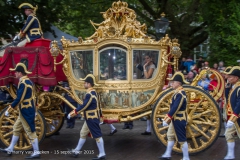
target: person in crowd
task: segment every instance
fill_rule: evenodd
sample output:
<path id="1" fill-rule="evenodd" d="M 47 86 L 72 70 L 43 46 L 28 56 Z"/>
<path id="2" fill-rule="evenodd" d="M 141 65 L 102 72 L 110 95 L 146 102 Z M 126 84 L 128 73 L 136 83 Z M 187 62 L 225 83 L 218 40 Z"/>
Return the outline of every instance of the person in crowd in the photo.
<path id="1" fill-rule="evenodd" d="M 208 86 L 208 91 L 209 91 L 213 92 L 216 87 L 217 87 L 218 83 L 217 78 L 215 74 L 211 74 L 213 75 L 210 75 L 210 82 Z"/>
<path id="2" fill-rule="evenodd" d="M 183 70 L 182 72 L 184 76 L 185 81 L 186 80 L 188 76 L 188 74 L 186 70 Z"/>
<path id="3" fill-rule="evenodd" d="M 183 56 L 182 59 L 179 64 L 179 70 L 181 71 L 186 70 L 186 66 L 185 68 L 184 64 L 186 60 L 185 56 L 184 58 Z"/>
<path id="4" fill-rule="evenodd" d="M 202 79 L 198 81 L 198 86 L 200 86 L 206 91 L 208 91 L 208 88 L 210 81 L 207 74 L 205 74 L 200 78 Z"/>
<path id="5" fill-rule="evenodd" d="M 198 73 L 198 69 L 196 64 L 195 63 L 192 67 L 191 65 L 191 71 L 195 73 L 196 76 Z"/>
<path id="6" fill-rule="evenodd" d="M 183 154 L 183 160 L 189 160 L 188 146 L 186 134 L 187 116 L 187 111 L 186 113 L 187 105 L 187 101 L 186 92 L 185 92 L 183 87 L 181 86 L 184 84 L 189 84 L 188 82 L 184 80 L 184 75 L 180 72 L 176 72 L 170 80 L 172 81 L 172 87 L 175 91 L 175 93 L 173 94 L 170 106 L 170 111 L 167 113 L 162 122 L 163 127 L 169 126 L 167 133 L 167 137 L 168 141 L 166 150 L 164 154 L 160 157 L 158 157 L 162 160 L 167 160 L 171 159 L 171 154 L 175 139 L 181 146 L 181 147 Z"/>
<path id="7" fill-rule="evenodd" d="M 205 61 L 204 64 L 204 69 L 207 68 L 211 68 L 209 66 L 209 62 Z"/>
<path id="8" fill-rule="evenodd" d="M 202 68 L 202 65 L 204 62 L 203 58 L 204 57 L 200 56 L 197 63 L 197 68 L 200 68 L 198 69 Z"/>
<path id="9" fill-rule="evenodd" d="M 220 73 L 224 71 L 226 68 L 225 66 L 224 68 L 224 62 L 222 61 L 219 62 L 218 70 Z"/>
<path id="10" fill-rule="evenodd" d="M 186 67 L 188 73 L 191 69 L 191 65 L 192 67 L 195 63 L 190 56 L 189 56 L 186 60 L 184 64 L 185 68 Z"/>
<path id="11" fill-rule="evenodd" d="M 194 72 L 190 71 L 191 72 L 188 72 L 187 76 L 186 81 L 190 83 L 192 82 L 196 75 Z"/>
<path id="12" fill-rule="evenodd" d="M 218 63 L 214 63 L 213 65 L 213 69 L 218 70 Z"/>

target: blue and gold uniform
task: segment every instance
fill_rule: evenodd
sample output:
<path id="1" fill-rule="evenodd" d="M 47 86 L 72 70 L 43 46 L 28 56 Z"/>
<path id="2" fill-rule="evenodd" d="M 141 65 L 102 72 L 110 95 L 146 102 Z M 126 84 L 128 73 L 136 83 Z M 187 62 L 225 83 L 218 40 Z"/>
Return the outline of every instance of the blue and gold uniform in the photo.
<path id="1" fill-rule="evenodd" d="M 101 160 L 105 159 L 105 155 L 104 144 L 100 127 L 100 112 L 97 94 L 95 90 L 92 88 L 95 84 L 96 86 L 95 78 L 92 74 L 88 74 L 85 78 L 80 80 L 86 81 L 85 82 L 84 86 L 87 90 L 87 92 L 84 100 L 82 105 L 81 105 L 77 108 L 71 112 L 69 113 L 68 118 L 75 116 L 80 113 L 82 112 L 84 113 L 85 121 L 80 132 L 80 138 L 78 142 L 78 144 L 75 149 L 72 150 L 73 157 L 77 157 L 79 153 L 82 153 L 80 151 L 86 140 L 87 135 L 90 133 L 93 138 L 95 138 L 99 151 L 99 153 L 98 157 L 93 158 L 92 160 Z"/>
<path id="2" fill-rule="evenodd" d="M 100 121 L 99 111 L 98 106 L 97 96 L 96 92 L 93 88 L 89 88 L 87 91 L 83 104 L 81 105 L 76 109 L 75 108 L 75 113 L 77 113 L 83 111 L 85 119 L 86 119 L 86 124 L 88 127 L 91 134 L 93 138 L 97 138 L 102 137 L 102 135 L 101 130 L 99 125 Z M 81 138 L 85 138 L 86 134 L 81 134 Z"/>
<path id="3" fill-rule="evenodd" d="M 168 140 L 174 140 L 175 138 L 176 137 L 178 142 L 185 142 L 186 140 L 186 125 L 187 121 L 186 110 L 187 102 L 186 98 L 186 94 L 183 88 L 181 86 L 176 89 L 171 101 L 170 110 L 168 114 L 166 116 L 164 120 L 168 123 L 170 123 L 172 120 L 172 124 L 170 124 L 169 129 L 170 130 L 168 133 Z M 175 134 L 174 132 L 175 130 Z M 176 136 L 175 135 L 176 133 Z"/>
<path id="4" fill-rule="evenodd" d="M 23 127 L 27 134 L 32 141 L 33 139 L 37 138 L 37 136 L 35 132 L 35 118 L 36 110 L 34 100 L 35 97 L 33 89 L 33 84 L 30 79 L 26 76 L 24 76 L 20 78 L 18 85 L 17 96 L 15 100 L 14 100 L 9 108 L 9 110 L 14 109 L 18 106 L 19 110 L 19 116 L 13 127 L 13 133 L 15 136 L 19 136 Z M 20 66 L 25 69 L 25 72 L 30 73 L 32 73 L 27 71 L 26 72 L 26 68 L 24 64 L 22 63 L 18 63 L 15 69 L 9 69 L 13 71 L 14 71 Z"/>
<path id="5" fill-rule="evenodd" d="M 11 142 L 8 148 L 2 149 L 0 149 L 0 151 L 10 154 L 12 153 L 15 145 L 16 144 L 23 129 L 26 133 L 31 142 L 34 152 L 29 156 L 25 158 L 29 159 L 40 158 L 38 142 L 38 138 L 35 129 L 35 117 L 36 113 L 35 102 L 35 96 L 33 87 L 33 83 L 31 81 L 26 75 L 31 73 L 32 72 L 28 72 L 26 66 L 22 63 L 18 63 L 14 69 L 10 69 L 11 71 L 15 71 L 16 77 L 17 78 L 19 78 L 19 82 L 18 87 L 17 94 L 15 99 L 5 112 L 5 116 L 9 116 L 9 115 L 17 106 L 19 110 L 19 114 L 18 118 L 14 124 L 13 129 L 13 134 Z"/>
<path id="6" fill-rule="evenodd" d="M 237 133 L 239 138 L 240 136 L 240 118 L 239 120 L 240 112 L 240 67 L 238 66 L 233 66 L 230 71 L 224 73 L 228 75 L 228 82 L 231 84 L 230 87 L 226 88 L 225 93 L 225 98 L 227 101 L 227 105 L 225 109 L 227 114 L 227 122 L 226 126 L 225 137 L 227 142 L 228 150 L 227 154 L 224 159 L 224 160 L 235 159 L 234 151 L 235 143 L 235 136 L 234 138 L 235 133 Z"/>
<path id="7" fill-rule="evenodd" d="M 32 9 L 33 11 L 33 13 L 29 15 L 28 16 L 25 24 L 21 30 L 19 34 L 20 38 L 26 37 L 27 41 L 30 42 L 35 41 L 33 40 L 41 38 L 43 34 L 40 23 L 38 19 L 35 14 L 37 9 L 37 6 L 35 7 L 28 3 L 24 3 L 20 5 L 19 8 L 26 9 Z"/>
<path id="8" fill-rule="evenodd" d="M 175 91 L 173 95 L 171 100 L 170 109 L 163 120 L 163 126 L 165 127 L 169 125 L 169 127 L 167 133 L 167 137 L 168 141 L 167 148 L 164 154 L 160 157 L 159 158 L 163 160 L 168 160 L 171 158 L 171 154 L 173 146 L 174 146 L 175 140 L 181 145 L 181 147 L 183 154 L 183 160 L 190 160 L 189 157 L 187 140 L 186 135 L 187 115 L 186 108 L 187 110 L 187 99 L 186 94 L 183 87 L 182 88 L 182 84 L 190 84 L 184 79 L 184 75 L 180 72 L 176 72 L 173 76 L 172 78 L 168 79 L 168 80 L 172 81 L 172 86 Z"/>

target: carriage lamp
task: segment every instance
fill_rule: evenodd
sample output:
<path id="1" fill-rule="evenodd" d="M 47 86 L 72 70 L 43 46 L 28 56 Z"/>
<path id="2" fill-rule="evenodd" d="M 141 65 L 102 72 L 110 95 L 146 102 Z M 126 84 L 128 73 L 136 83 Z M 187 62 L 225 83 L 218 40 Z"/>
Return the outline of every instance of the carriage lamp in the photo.
<path id="1" fill-rule="evenodd" d="M 171 51 L 171 53 L 174 58 L 174 71 L 177 71 L 178 69 L 178 61 L 182 54 L 181 50 L 179 46 L 181 45 L 178 44 L 178 40 L 177 39 L 173 39 L 172 41 L 173 43 Z"/>
<path id="2" fill-rule="evenodd" d="M 53 42 L 52 40 L 50 52 L 54 59 L 54 70 L 56 73 L 56 57 L 59 55 L 60 51 L 59 47 L 58 46 L 58 42 L 54 40 Z"/>
<path id="3" fill-rule="evenodd" d="M 166 17 L 165 19 L 165 15 L 163 12 L 161 15 L 161 18 L 154 21 L 156 33 L 156 40 L 159 40 L 164 36 L 169 25 L 169 21 Z"/>

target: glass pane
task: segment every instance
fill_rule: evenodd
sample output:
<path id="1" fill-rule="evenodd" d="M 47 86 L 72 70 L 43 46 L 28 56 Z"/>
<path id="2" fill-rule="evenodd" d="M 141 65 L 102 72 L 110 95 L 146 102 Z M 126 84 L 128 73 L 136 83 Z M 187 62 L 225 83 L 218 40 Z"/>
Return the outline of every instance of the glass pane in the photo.
<path id="1" fill-rule="evenodd" d="M 157 70 L 158 59 L 159 55 L 159 51 L 147 50 L 133 50 L 133 79 L 149 79 L 153 78 L 156 74 Z"/>
<path id="2" fill-rule="evenodd" d="M 76 79 L 83 78 L 85 78 L 87 74 L 93 74 L 93 52 L 92 50 L 90 51 L 76 51 L 70 52 L 71 54 L 71 58 L 72 70 L 74 75 Z"/>
<path id="3" fill-rule="evenodd" d="M 126 62 L 126 51 L 120 48 L 109 48 L 100 52 L 100 80 L 125 80 L 127 79 Z"/>

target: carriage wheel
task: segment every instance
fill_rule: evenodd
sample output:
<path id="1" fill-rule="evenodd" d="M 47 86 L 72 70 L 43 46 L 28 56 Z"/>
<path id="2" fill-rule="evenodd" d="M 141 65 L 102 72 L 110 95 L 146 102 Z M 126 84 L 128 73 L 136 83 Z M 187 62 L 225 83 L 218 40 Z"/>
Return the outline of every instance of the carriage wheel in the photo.
<path id="1" fill-rule="evenodd" d="M 9 117 L 6 117 L 4 114 L 7 109 L 6 107 L 1 113 L 0 116 L 0 131 L 1 129 L 0 135 L 0 139 L 2 143 L 6 146 L 9 146 L 11 142 L 11 140 L 13 133 L 13 126 L 18 117 L 19 112 L 18 110 L 14 110 L 10 115 Z M 45 128 L 46 124 L 43 116 L 41 112 L 37 110 L 37 114 L 35 118 L 36 132 L 36 133 L 38 137 L 39 144 L 44 140 L 45 136 L 46 129 Z M 21 135 L 20 133 L 19 139 L 17 143 L 14 148 L 16 150 L 30 150 L 32 147 L 31 143 L 23 128 Z"/>
<path id="2" fill-rule="evenodd" d="M 221 121 L 219 108 L 214 99 L 207 93 L 201 89 L 196 87 L 190 86 L 183 86 L 186 92 L 188 101 L 187 109 L 188 117 L 188 121 L 186 129 L 187 139 L 188 144 L 189 148 L 189 153 L 198 153 L 210 147 L 217 139 L 220 132 L 221 126 Z M 162 121 L 166 114 L 168 113 L 170 105 L 172 94 L 173 96 L 174 91 L 173 89 L 169 89 L 160 96 L 154 107 L 152 114 L 152 119 L 153 129 L 155 134 L 162 144 L 167 145 L 167 134 L 168 126 L 164 127 L 162 125 Z M 175 142 L 173 150 L 180 153 L 182 152 L 179 143 Z"/>
<path id="3" fill-rule="evenodd" d="M 61 105 L 57 105 L 55 106 L 51 106 L 45 109 L 44 108 L 40 109 L 44 116 L 46 123 L 46 137 L 49 137 L 53 135 L 59 131 L 62 127 L 64 123 L 64 116 L 63 109 Z"/>

